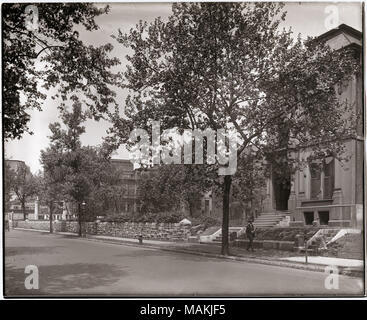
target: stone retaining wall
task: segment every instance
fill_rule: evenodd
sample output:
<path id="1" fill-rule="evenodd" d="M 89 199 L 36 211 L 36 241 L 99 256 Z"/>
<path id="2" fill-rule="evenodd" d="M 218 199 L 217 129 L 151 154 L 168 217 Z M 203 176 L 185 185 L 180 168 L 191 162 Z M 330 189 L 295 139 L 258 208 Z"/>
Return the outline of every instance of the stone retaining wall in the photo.
<path id="1" fill-rule="evenodd" d="M 130 238 L 135 238 L 141 234 L 146 239 L 152 239 L 172 241 L 186 241 L 191 234 L 191 227 L 180 225 L 177 223 L 144 223 L 122 222 L 88 222 L 83 224 L 83 229 L 85 228 L 87 234 L 94 235 L 99 235 L 119 237 Z M 13 221 L 13 227 L 15 227 L 38 230 L 49 230 L 50 221 L 38 220 L 36 221 Z M 79 225 L 77 221 L 53 221 L 53 230 L 56 232 L 67 232 L 78 233 L 79 229 Z"/>

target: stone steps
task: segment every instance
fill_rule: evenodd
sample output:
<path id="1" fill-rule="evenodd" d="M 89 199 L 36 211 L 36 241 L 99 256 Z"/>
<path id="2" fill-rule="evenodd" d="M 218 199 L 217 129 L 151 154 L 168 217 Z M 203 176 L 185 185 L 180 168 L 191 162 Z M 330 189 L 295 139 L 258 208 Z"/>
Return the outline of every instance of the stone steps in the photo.
<path id="1" fill-rule="evenodd" d="M 253 223 L 256 228 L 264 228 L 273 227 L 277 225 L 278 223 L 284 219 L 287 213 L 288 212 L 269 212 L 267 213 L 262 213 L 256 218 L 255 219 Z"/>
<path id="2" fill-rule="evenodd" d="M 238 236 L 241 231 L 241 230 L 245 229 L 242 227 L 229 227 L 229 235 L 234 232 L 236 232 Z M 213 243 L 221 243 L 222 241 L 222 232 L 220 231 L 216 237 L 217 238 L 213 239 Z"/>

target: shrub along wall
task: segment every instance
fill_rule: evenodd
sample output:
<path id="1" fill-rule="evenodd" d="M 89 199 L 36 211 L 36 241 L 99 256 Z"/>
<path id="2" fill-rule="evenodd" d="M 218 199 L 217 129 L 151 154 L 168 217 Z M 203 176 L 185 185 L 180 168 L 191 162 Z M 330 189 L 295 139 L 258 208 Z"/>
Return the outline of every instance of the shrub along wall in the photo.
<path id="1" fill-rule="evenodd" d="M 287 241 L 267 240 L 254 240 L 253 245 L 254 248 L 263 249 L 270 249 L 286 251 L 293 251 L 295 248 L 295 243 L 291 241 Z M 234 241 L 233 246 L 243 248 L 247 248 L 249 241 L 250 240 L 238 239 Z"/>
<path id="2" fill-rule="evenodd" d="M 265 240 L 288 241 L 295 241 L 298 234 L 302 234 L 300 235 L 305 235 L 307 239 L 311 238 L 321 227 L 291 227 L 293 228 L 287 227 L 277 227 L 273 228 L 256 228 L 256 235 L 255 240 Z M 243 234 L 238 238 L 243 239 L 247 239 L 246 234 Z"/>
<path id="3" fill-rule="evenodd" d="M 186 241 L 191 234 L 191 227 L 179 225 L 178 223 L 146 223 L 124 222 L 87 222 L 83 224 L 87 234 L 94 235 L 99 235 L 130 238 L 135 238 L 141 234 L 146 239 L 154 239 L 174 241 Z M 74 221 L 53 221 L 53 230 L 56 232 L 67 232 L 78 233 L 79 227 L 78 222 Z M 38 230 L 49 230 L 50 221 L 33 221 L 18 221 L 12 224 L 15 227 Z"/>

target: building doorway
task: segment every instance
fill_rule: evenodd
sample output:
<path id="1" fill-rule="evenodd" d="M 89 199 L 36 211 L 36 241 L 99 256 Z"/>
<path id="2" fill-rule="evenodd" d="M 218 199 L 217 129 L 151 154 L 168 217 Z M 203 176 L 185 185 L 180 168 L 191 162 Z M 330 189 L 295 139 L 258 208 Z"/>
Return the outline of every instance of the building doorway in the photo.
<path id="1" fill-rule="evenodd" d="M 281 176 L 275 173 L 273 173 L 273 189 L 275 200 L 275 204 L 276 210 L 283 211 L 288 210 L 288 201 L 290 193 L 291 186 L 290 183 L 290 175 L 285 176 Z"/>
<path id="2" fill-rule="evenodd" d="M 318 213 L 320 225 L 328 225 L 329 219 L 329 212 L 327 211 L 322 211 L 318 212 Z"/>
<path id="3" fill-rule="evenodd" d="M 209 215 L 210 207 L 210 203 L 209 199 L 205 199 L 204 206 L 204 213 L 205 215 Z"/>

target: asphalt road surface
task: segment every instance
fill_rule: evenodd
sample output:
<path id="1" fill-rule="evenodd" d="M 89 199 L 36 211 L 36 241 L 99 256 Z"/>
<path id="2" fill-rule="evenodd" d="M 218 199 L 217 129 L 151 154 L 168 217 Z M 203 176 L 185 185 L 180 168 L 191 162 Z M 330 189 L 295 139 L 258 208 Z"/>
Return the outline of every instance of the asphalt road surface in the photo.
<path id="1" fill-rule="evenodd" d="M 309 271 L 237 261 L 232 261 L 130 246 L 79 239 L 72 236 L 52 235 L 45 233 L 12 230 L 5 233 L 5 292 L 8 296 L 31 295 L 63 295 L 72 296 L 76 295 L 161 296 L 262 296 L 287 295 L 361 295 L 363 288 L 362 279 L 343 276 L 339 276 L 339 289 L 325 289 L 325 273 Z M 26 274 L 25 269 L 28 264 L 38 266 L 39 276 L 39 289 L 25 289 Z"/>

